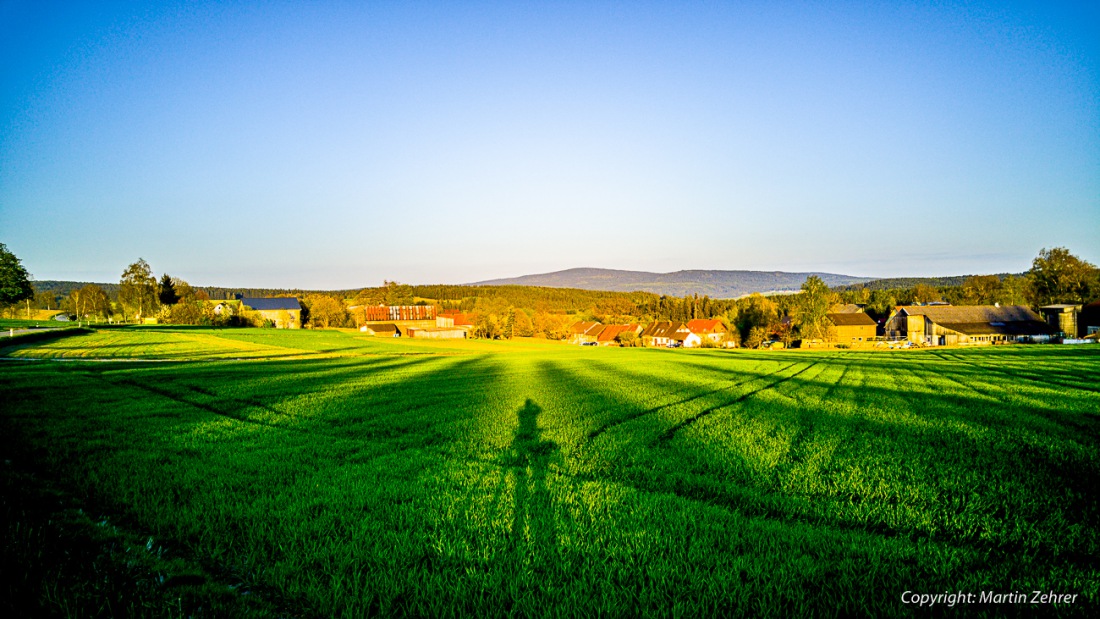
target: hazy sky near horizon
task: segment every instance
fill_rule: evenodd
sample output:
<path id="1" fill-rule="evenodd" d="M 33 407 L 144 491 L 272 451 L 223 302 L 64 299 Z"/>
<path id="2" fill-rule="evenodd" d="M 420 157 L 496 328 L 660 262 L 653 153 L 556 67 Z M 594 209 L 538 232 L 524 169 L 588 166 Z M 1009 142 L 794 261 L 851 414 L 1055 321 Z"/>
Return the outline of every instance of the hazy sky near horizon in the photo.
<path id="1" fill-rule="evenodd" d="M 585 266 L 666 272 L 684 269 L 812 270 L 871 276 L 909 276 L 1024 271 L 1042 247 L 1064 246 L 1093 263 L 1100 262 L 1100 4 L 1082 3 L 942 2 L 525 3 L 513 2 L 0 2 L 0 238 L 36 278 L 116 282 L 127 264 L 143 256 L 155 269 L 201 285 L 351 288 L 391 281 L 459 283 Z"/>

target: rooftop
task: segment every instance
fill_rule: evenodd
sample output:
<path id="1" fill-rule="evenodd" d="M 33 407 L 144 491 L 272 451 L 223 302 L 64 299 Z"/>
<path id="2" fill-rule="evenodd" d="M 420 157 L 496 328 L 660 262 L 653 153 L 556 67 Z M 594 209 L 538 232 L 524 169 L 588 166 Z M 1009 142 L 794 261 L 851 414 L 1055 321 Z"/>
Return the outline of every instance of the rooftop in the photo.
<path id="1" fill-rule="evenodd" d="M 849 313 L 841 312 L 839 313 L 829 313 L 825 315 L 835 326 L 877 326 L 877 323 L 867 314 L 861 312 Z"/>
<path id="2" fill-rule="evenodd" d="M 301 306 L 297 298 L 291 297 L 263 298 L 251 298 L 245 297 L 240 299 L 241 305 L 257 310 L 263 311 L 268 310 L 301 310 Z"/>

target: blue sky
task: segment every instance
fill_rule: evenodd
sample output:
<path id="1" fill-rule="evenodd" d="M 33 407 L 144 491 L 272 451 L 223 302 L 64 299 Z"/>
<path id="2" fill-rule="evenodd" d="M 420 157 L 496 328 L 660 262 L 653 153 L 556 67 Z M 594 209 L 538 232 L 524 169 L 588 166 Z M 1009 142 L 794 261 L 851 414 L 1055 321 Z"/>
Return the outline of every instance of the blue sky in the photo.
<path id="1" fill-rule="evenodd" d="M 657 271 L 688 269 L 817 270 L 869 276 L 942 275 L 1026 270 L 1041 247 L 1065 246 L 1094 263 L 1100 262 L 1100 16 L 1097 3 L 785 2 L 738 3 L 106 2 L 0 2 L 0 238 L 37 278 L 116 282 L 126 265 L 143 256 L 155 269 L 204 285 L 346 288 L 380 284 L 383 278 L 415 283 L 458 283 L 584 266 Z"/>

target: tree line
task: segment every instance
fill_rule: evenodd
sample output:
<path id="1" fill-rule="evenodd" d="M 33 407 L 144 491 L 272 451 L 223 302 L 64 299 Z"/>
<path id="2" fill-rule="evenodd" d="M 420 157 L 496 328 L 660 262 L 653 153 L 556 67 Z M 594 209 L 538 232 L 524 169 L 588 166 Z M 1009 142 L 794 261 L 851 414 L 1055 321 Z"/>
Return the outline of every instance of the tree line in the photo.
<path id="1" fill-rule="evenodd" d="M 818 277 L 810 276 L 797 294 L 751 295 L 737 299 L 712 299 L 705 295 L 677 297 L 644 292 L 620 292 L 510 285 L 497 286 L 411 285 L 392 281 L 356 291 L 311 292 L 275 289 L 240 289 L 197 287 L 165 273 L 158 280 L 146 260 L 139 259 L 124 270 L 117 285 L 82 284 L 60 298 L 55 291 L 36 291 L 20 261 L 0 243 L 0 302 L 13 316 L 20 306 L 60 309 L 81 320 L 143 321 L 146 317 L 173 324 L 262 326 L 262 318 L 244 312 L 216 314 L 211 299 L 232 298 L 241 292 L 257 296 L 296 296 L 302 304 L 302 324 L 321 328 L 358 327 L 366 321 L 364 305 L 432 305 L 440 310 L 458 310 L 474 317 L 473 336 L 487 338 L 540 337 L 559 340 L 568 336 L 570 325 L 582 320 L 618 324 L 719 319 L 734 338 L 751 347 L 769 339 L 827 338 L 826 313 L 837 304 L 856 303 L 875 319 L 883 320 L 899 305 L 945 302 L 953 305 L 1026 304 L 1034 308 L 1053 303 L 1083 304 L 1100 298 L 1100 270 L 1063 248 L 1042 249 L 1025 274 L 973 275 L 960 278 L 940 278 L 944 285 L 933 285 L 921 278 L 912 285 L 884 289 L 879 282 L 830 288 Z"/>

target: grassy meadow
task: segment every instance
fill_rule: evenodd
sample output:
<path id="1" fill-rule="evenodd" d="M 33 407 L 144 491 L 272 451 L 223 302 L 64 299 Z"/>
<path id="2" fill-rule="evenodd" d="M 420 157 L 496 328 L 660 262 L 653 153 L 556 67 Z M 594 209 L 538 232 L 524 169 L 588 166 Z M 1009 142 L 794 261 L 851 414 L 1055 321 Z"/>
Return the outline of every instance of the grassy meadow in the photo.
<path id="1" fill-rule="evenodd" d="M 25 318 L 0 318 L 0 330 L 14 329 L 39 328 L 56 328 L 70 326 L 67 322 L 58 321 L 48 318 L 23 319 Z"/>
<path id="2" fill-rule="evenodd" d="M 900 602 L 901 593 L 1050 591 L 1079 594 L 1075 605 L 1040 608 L 1043 613 L 1090 615 L 1100 585 L 1100 347 L 1039 346 L 899 351 L 754 351 L 607 349 L 542 342 L 425 341 L 369 338 L 353 332 L 149 327 L 116 329 L 0 349 L 0 423 L 5 465 L 5 551 L 23 566 L 3 575 L 8 603 L 71 616 L 118 614 L 101 603 L 106 591 L 130 579 L 126 613 L 171 616 L 486 616 L 910 615 L 919 611 Z M 85 545 L 100 534 L 104 571 L 54 566 L 57 551 L 44 550 L 42 513 L 13 499 L 64 506 Z M 952 608 L 1006 614 L 1037 612 L 1031 605 Z M 51 489 L 45 500 L 29 487 Z"/>

